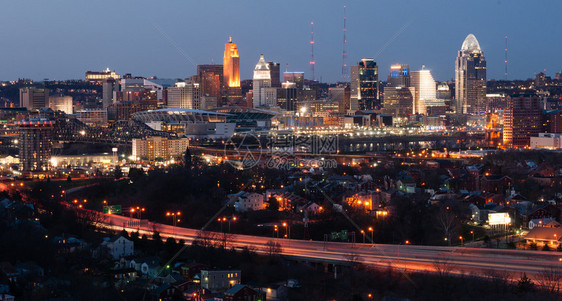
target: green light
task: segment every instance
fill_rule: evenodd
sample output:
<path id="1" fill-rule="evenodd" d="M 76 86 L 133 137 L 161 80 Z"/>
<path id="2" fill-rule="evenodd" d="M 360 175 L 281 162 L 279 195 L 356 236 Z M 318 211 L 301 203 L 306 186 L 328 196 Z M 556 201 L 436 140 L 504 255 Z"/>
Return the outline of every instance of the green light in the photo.
<path id="1" fill-rule="evenodd" d="M 170 269 L 170 265 L 167 265 L 166 268 L 169 269 Z"/>

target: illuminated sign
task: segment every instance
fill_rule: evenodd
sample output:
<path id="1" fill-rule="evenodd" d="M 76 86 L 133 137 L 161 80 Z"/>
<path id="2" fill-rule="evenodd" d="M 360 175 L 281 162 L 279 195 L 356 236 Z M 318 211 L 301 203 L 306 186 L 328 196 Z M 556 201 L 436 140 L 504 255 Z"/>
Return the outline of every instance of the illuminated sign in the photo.
<path id="1" fill-rule="evenodd" d="M 505 225 L 511 223 L 511 218 L 510 218 L 508 213 L 489 213 L 488 216 L 488 224 L 491 225 Z"/>

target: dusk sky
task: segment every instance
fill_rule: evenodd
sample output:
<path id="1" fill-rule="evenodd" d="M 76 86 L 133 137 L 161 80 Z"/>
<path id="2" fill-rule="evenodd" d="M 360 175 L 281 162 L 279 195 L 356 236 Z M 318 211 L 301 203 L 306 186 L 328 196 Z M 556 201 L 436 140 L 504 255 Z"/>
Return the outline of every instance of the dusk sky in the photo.
<path id="1" fill-rule="evenodd" d="M 310 44 L 310 21 L 315 23 L 316 80 L 334 82 L 341 79 L 343 6 L 347 4 L 348 28 L 348 66 L 364 57 L 374 57 L 380 69 L 381 80 L 385 80 L 391 63 L 409 64 L 413 71 L 425 64 L 437 80 L 450 80 L 454 75 L 454 61 L 464 39 L 470 32 L 476 36 L 484 52 L 488 66 L 488 79 L 504 79 L 504 35 L 509 36 L 509 79 L 526 79 L 543 70 L 551 76 L 562 69 L 562 27 L 560 21 L 561 1 L 474 0 L 469 2 L 444 0 L 426 1 L 413 0 L 359 1 L 303 0 L 267 1 L 186 1 L 121 1 L 35 0 L 30 1 L 4 1 L 0 14 L 0 80 L 13 80 L 24 77 L 36 80 L 49 79 L 84 79 L 84 71 L 110 68 L 121 74 L 128 73 L 139 76 L 157 76 L 161 78 L 185 78 L 194 74 L 197 64 L 222 63 L 224 44 L 231 35 L 240 50 L 242 79 L 249 79 L 261 52 L 269 60 L 280 62 L 283 70 L 304 71 L 309 79 Z"/>

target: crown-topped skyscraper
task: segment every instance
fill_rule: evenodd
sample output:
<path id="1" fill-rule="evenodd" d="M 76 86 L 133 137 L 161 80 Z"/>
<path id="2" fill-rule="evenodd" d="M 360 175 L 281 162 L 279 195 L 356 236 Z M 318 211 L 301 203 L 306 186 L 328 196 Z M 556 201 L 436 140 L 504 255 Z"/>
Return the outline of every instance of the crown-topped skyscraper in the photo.
<path id="1" fill-rule="evenodd" d="M 232 104 L 238 102 L 242 97 L 241 89 L 240 84 L 240 61 L 238 49 L 236 43 L 232 42 L 232 38 L 229 36 L 229 42 L 225 43 L 225 48 L 223 62 L 223 84 L 225 89 L 227 101 Z"/>
<path id="2" fill-rule="evenodd" d="M 476 38 L 473 34 L 469 34 L 464 41 L 455 63 L 455 87 L 456 109 L 457 114 L 469 114 L 485 112 L 486 108 L 486 61 L 484 55 Z"/>

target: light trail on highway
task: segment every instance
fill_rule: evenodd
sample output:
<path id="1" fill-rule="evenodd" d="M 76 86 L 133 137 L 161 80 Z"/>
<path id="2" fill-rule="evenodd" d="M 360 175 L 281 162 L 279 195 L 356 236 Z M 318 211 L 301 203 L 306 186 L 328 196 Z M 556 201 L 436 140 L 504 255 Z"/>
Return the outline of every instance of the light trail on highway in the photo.
<path id="1" fill-rule="evenodd" d="M 457 247 L 373 244 L 309 241 L 235 234 L 226 234 L 228 238 L 226 242 L 227 247 L 238 248 L 246 247 L 260 253 L 268 253 L 268 242 L 273 241 L 281 245 L 281 255 L 295 259 L 306 261 L 321 262 L 342 265 L 349 265 L 352 261 L 370 266 L 382 268 L 391 268 L 404 271 L 416 272 L 425 271 L 431 272 L 444 271 L 448 273 L 484 276 L 494 273 L 508 272 L 513 279 L 518 279 L 524 272 L 530 277 L 536 276 L 544 271 L 553 267 L 562 269 L 561 255 L 555 252 Z M 172 237 L 177 240 L 181 239 L 188 243 L 192 243 L 196 240 L 202 238 L 200 230 L 146 222 L 144 226 L 138 219 L 115 215 L 109 215 L 98 213 L 104 217 L 103 225 L 113 230 L 139 231 L 140 234 L 152 235 L 155 230 L 164 238 Z M 204 231 L 205 237 L 217 244 L 221 244 L 224 233 Z"/>

